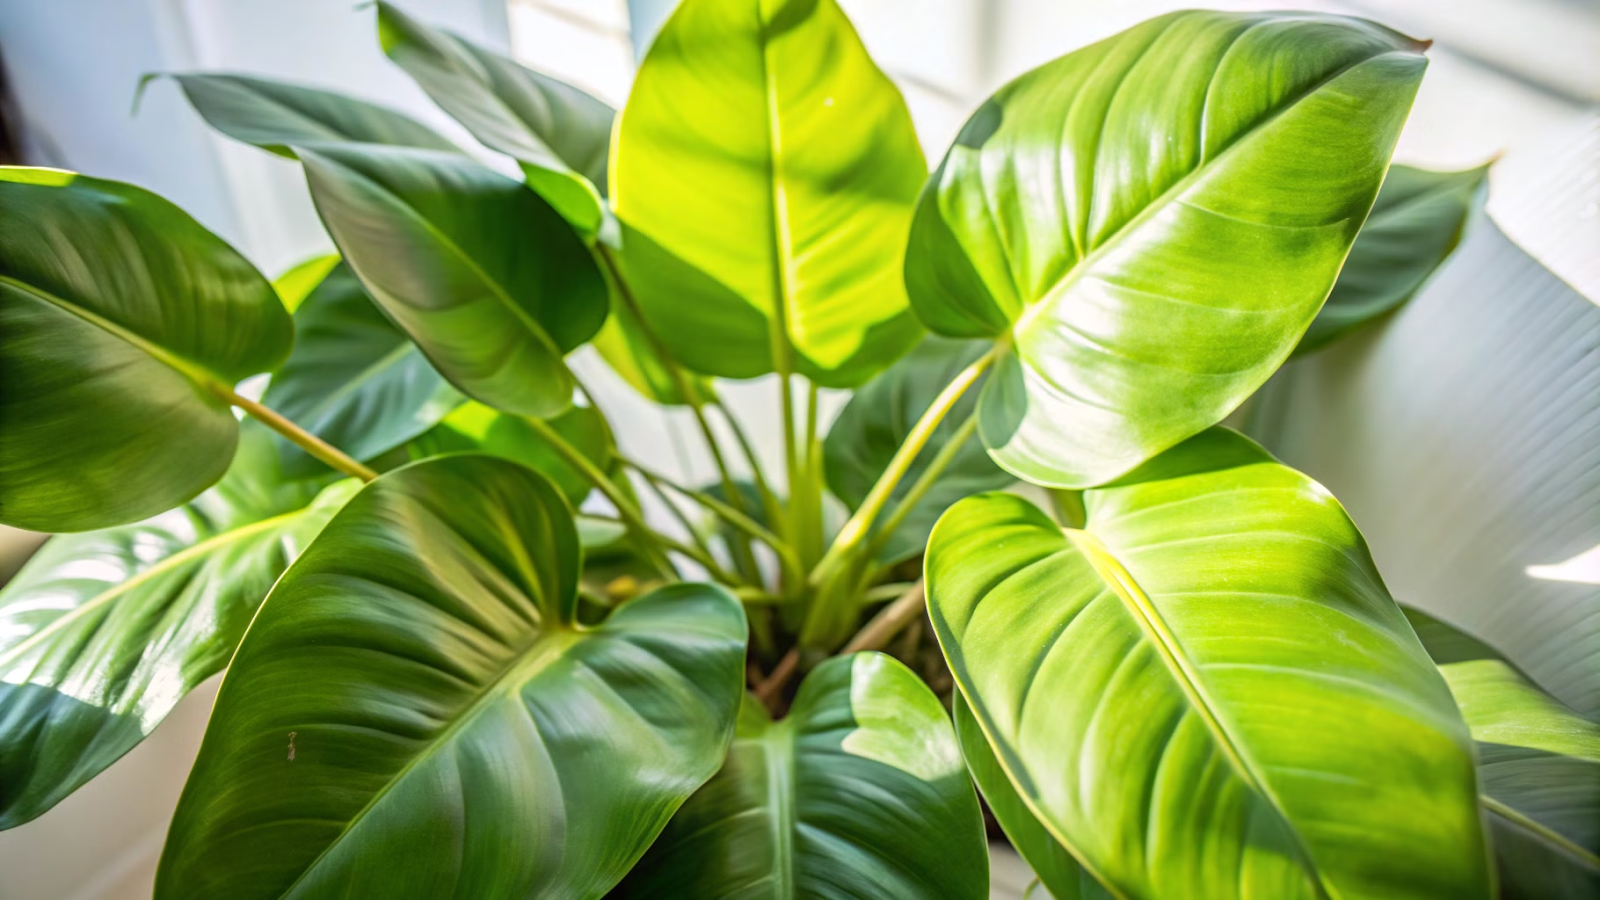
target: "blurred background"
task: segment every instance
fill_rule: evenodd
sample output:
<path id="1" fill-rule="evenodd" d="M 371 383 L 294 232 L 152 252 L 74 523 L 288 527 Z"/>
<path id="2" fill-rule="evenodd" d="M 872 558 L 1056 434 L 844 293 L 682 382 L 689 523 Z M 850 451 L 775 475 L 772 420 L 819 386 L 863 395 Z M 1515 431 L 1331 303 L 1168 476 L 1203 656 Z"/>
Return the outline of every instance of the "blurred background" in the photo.
<path id="1" fill-rule="evenodd" d="M 1395 159 L 1441 170 L 1494 163 L 1488 211 L 1424 292 L 1391 319 L 1286 369 L 1254 402 L 1251 429 L 1282 457 L 1322 481 L 1351 509 L 1395 595 L 1489 638 L 1560 698 L 1592 717 L 1600 714 L 1600 0 L 1305 0 L 1209 3 L 1227 9 L 1299 7 L 1364 16 L 1434 42 L 1431 66 Z M 135 88 L 145 72 L 230 69 L 329 87 L 402 109 L 470 147 L 473 142 L 380 54 L 371 9 L 336 0 L 2 0 L 0 12 L 0 161 L 66 168 L 137 184 L 165 195 L 239 248 L 270 276 L 332 248 L 314 213 L 297 165 L 211 133 L 167 81 L 153 83 L 134 111 Z M 1008 79 L 1046 60 L 1186 3 L 1144 0 L 840 0 L 881 65 L 903 89 L 932 163 L 983 98 Z M 146 898 L 168 818 L 198 744 L 213 691 L 202 689 L 127 758 L 41 819 L 0 835 L 0 900 Z M 666 0 L 397 0 L 405 10 L 580 86 L 620 108 L 637 59 L 674 4 Z M 593 356 L 576 361 L 630 454 L 686 479 L 706 482 L 714 471 L 693 456 L 692 424 L 647 405 Z M 731 386 L 726 394 L 752 431 L 776 436 L 772 384 L 760 380 Z M 41 536 L 0 533 L 0 584 Z M 1027 873 L 997 866 L 995 897 L 1020 897 Z M 775 469 L 781 451 L 772 440 L 762 449 Z"/>

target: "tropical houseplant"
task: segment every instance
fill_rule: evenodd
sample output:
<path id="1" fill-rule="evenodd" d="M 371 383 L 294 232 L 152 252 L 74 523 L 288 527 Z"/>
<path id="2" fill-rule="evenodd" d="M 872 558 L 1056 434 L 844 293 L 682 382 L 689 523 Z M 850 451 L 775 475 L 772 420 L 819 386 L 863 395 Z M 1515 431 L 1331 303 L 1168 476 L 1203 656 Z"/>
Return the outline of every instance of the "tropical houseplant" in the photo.
<path id="1" fill-rule="evenodd" d="M 684 0 L 651 47 L 620 115 L 588 95 L 377 3 L 384 51 L 487 149 L 514 159 L 524 178 L 509 179 L 404 114 L 322 89 L 214 72 L 172 75 L 202 117 L 226 135 L 298 161 L 338 253 L 269 281 L 171 203 L 133 186 L 48 169 L 0 169 L 0 521 L 58 535 L 0 595 L 0 828 L 32 820 L 136 745 L 191 687 L 228 669 L 168 839 L 155 889 L 159 897 L 350 896 L 983 897 L 988 873 L 979 795 L 1054 897 L 1482 897 L 1592 888 L 1597 838 L 1580 785 L 1600 766 L 1600 729 L 1554 701 L 1485 645 L 1395 603 L 1353 522 L 1323 488 L 1219 424 L 1295 352 L 1308 352 L 1405 301 L 1456 242 L 1484 175 L 1390 169 L 1389 158 L 1426 65 L 1425 44 L 1366 21 L 1312 14 L 1176 12 L 1027 72 L 979 107 L 930 176 L 904 103 L 831 0 Z M 588 342 L 645 397 L 692 412 L 721 478 L 685 486 L 617 450 L 607 418 L 564 361 Z M 717 383 L 776 374 L 785 470 L 765 472 Z M 818 388 L 856 392 L 824 435 Z M 647 520 L 641 490 L 682 522 Z"/>

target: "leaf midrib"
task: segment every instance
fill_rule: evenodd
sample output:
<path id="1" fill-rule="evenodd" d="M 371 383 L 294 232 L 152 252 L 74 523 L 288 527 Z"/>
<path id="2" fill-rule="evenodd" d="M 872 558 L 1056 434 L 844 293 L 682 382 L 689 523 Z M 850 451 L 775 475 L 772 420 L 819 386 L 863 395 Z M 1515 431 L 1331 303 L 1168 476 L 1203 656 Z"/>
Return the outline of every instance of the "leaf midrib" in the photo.
<path id="1" fill-rule="evenodd" d="M 1552 845 L 1591 868 L 1600 871 L 1600 856 L 1585 848 L 1558 832 L 1485 793 L 1480 793 L 1479 801 L 1491 814 L 1496 815 L 1517 827 Z"/>
<path id="2" fill-rule="evenodd" d="M 771 352 L 775 369 L 781 377 L 788 377 L 793 372 L 796 353 L 790 329 L 790 299 L 793 264 L 792 235 L 789 220 L 788 199 L 783 172 L 783 149 L 775 68 L 770 55 L 773 42 L 765 38 L 769 24 L 757 3 L 756 18 L 762 34 L 760 53 L 764 97 L 766 101 L 765 119 L 768 141 L 768 173 L 773 211 L 770 234 L 775 264 L 773 326 L 770 332 Z"/>
<path id="3" fill-rule="evenodd" d="M 292 883 L 279 894 L 280 898 L 291 896 L 299 886 L 372 810 L 419 765 L 452 740 L 486 708 L 505 694 L 514 693 L 514 686 L 528 683 L 564 656 L 566 650 L 585 639 L 585 634 L 571 629 L 546 627 L 535 629 L 534 639 L 510 656 L 508 663 L 480 689 L 447 726 L 425 744 L 377 790 L 362 808 L 350 815 L 344 826 L 305 867 Z"/>
<path id="4" fill-rule="evenodd" d="M 767 783 L 766 788 L 774 860 L 774 896 L 780 900 L 791 900 L 795 897 L 794 876 L 794 840 L 795 818 L 793 800 L 795 768 L 794 729 L 789 720 L 771 724 L 761 739 L 765 751 Z"/>
<path id="5" fill-rule="evenodd" d="M 1339 896 L 1327 883 L 1308 846 L 1275 792 L 1271 790 L 1253 762 L 1223 724 L 1215 703 L 1206 690 L 1197 669 L 1149 596 L 1110 550 L 1096 535 L 1082 529 L 1062 528 L 1069 542 L 1090 564 L 1101 579 L 1118 598 L 1162 659 L 1165 668 L 1189 700 L 1189 706 L 1198 714 L 1236 773 L 1252 791 L 1270 804 L 1293 839 L 1302 865 L 1312 879 L 1320 897 L 1327 898 Z"/>
<path id="6" fill-rule="evenodd" d="M 1192 171 L 1185 175 L 1147 205 L 1089 253 L 1081 258 L 1035 300 L 1028 304 L 1009 329 L 1019 340 L 1045 309 L 1054 305 L 1077 282 L 1087 275 L 1100 260 L 1121 245 L 1122 241 L 1134 234 L 1149 220 L 1172 204 L 1205 176 L 1209 174 L 1238 148 L 1245 145 L 1283 116 L 1339 78 L 1358 67 L 1384 57 L 1416 51 L 1391 49 L 1342 66 L 1305 90 L 1292 101 L 1274 110 L 1234 138 L 1229 144 L 1209 160 L 1202 158 Z M 1017 286 L 1017 295 L 1022 298 L 1026 294 Z"/>

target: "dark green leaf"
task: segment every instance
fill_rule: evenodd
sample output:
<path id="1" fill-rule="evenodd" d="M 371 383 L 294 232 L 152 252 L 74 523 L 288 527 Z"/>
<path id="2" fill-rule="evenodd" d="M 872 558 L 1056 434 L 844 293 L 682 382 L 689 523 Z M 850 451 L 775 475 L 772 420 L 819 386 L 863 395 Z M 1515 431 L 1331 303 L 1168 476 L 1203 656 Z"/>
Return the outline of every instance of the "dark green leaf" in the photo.
<path id="1" fill-rule="evenodd" d="M 593 486 L 583 474 L 572 467 L 539 433 L 518 417 L 498 412 L 481 404 L 469 402 L 448 415 L 438 426 L 410 443 L 407 449 L 411 458 L 416 459 L 456 452 L 478 452 L 513 460 L 534 469 L 552 480 L 575 507 L 591 492 Z M 548 420 L 547 424 L 598 468 L 609 473 L 614 467 L 615 449 L 602 415 L 592 406 L 575 406 Z"/>
<path id="2" fill-rule="evenodd" d="M 389 317 L 407 332 L 438 370 L 464 393 L 491 406 L 518 414 L 549 417 L 570 406 L 574 383 L 562 356 L 595 335 L 607 313 L 606 289 L 592 254 L 569 225 L 539 195 L 463 156 L 413 149 L 348 144 L 298 148 L 317 209 L 349 265 Z"/>
<path id="3" fill-rule="evenodd" d="M 421 123 L 395 110 L 332 91 L 258 77 L 219 73 L 172 74 L 193 107 L 213 128 L 237 140 L 293 159 L 292 145 L 322 142 L 351 142 L 401 146 L 459 152 L 456 146 Z"/>
<path id="4" fill-rule="evenodd" d="M 428 430 L 465 400 L 437 373 L 407 336 L 376 307 L 349 267 L 340 263 L 307 295 L 294 312 L 296 343 L 288 361 L 273 376 L 261 402 L 356 459 L 366 462 Z M 280 441 L 284 469 L 292 478 L 320 475 L 328 468 L 288 441 Z"/>
<path id="5" fill-rule="evenodd" d="M 612 190 L 614 210 L 623 223 L 622 262 L 646 321 L 675 357 L 700 373 L 747 378 L 774 371 L 799 371 L 824 386 L 853 387 L 887 366 L 915 341 L 920 329 L 909 312 L 900 270 L 912 208 L 927 166 L 902 97 L 873 62 L 835 0 L 789 0 L 766 4 L 684 0 L 662 28 L 641 65 L 618 125 Z"/>
<path id="6" fill-rule="evenodd" d="M 621 897 L 695 898 L 699 900 L 817 897 L 858 898 L 985 898 L 988 894 L 988 865 L 980 811 L 944 710 L 927 687 L 899 662 L 878 652 L 828 660 L 807 676 L 786 719 L 772 723 L 759 703 L 748 697 L 741 711 L 738 734 L 723 770 L 685 804 L 618 892 Z"/>
<path id="7" fill-rule="evenodd" d="M 930 541 L 926 569 L 930 617 L 953 674 L 1010 782 L 1051 833 L 1111 890 L 1126 897 L 1480 898 L 1489 896 L 1491 879 L 1478 806 L 1470 738 L 1446 686 L 1379 578 L 1358 530 L 1326 490 L 1233 432 L 1215 427 L 1155 459 L 1117 484 L 1085 492 L 1086 527 L 1063 529 L 1022 497 L 988 493 L 957 503 L 942 517 Z"/>
<path id="8" fill-rule="evenodd" d="M 580 552 L 568 505 L 548 481 L 525 467 L 492 457 L 463 455 L 421 462 L 384 475 L 357 494 L 279 581 L 234 658 L 173 823 L 157 879 L 156 897 L 192 900 L 295 896 L 414 897 L 596 897 L 629 870 L 683 800 L 716 772 L 732 736 L 741 686 L 746 623 L 737 600 L 715 586 L 677 584 L 625 605 L 594 628 L 574 623 Z"/>
<path id="9" fill-rule="evenodd" d="M 1027 863 L 1054 900 L 1110 900 L 1111 896 L 1051 834 L 1029 808 L 1011 784 L 958 690 L 954 692 L 952 700 L 955 729 L 968 769 L 992 812 L 1014 847 Z"/>
<path id="10" fill-rule="evenodd" d="M 857 392 L 835 421 L 824 443 L 825 472 L 829 489 L 853 511 L 862 502 L 931 402 L 954 377 L 988 350 L 983 341 L 963 341 L 929 335 L 919 346 Z M 953 503 L 974 493 L 1006 487 L 1014 478 L 996 466 L 978 440 L 969 438 L 933 485 L 912 508 L 878 553 L 878 561 L 889 565 L 920 554 L 937 518 Z M 978 405 L 976 388 L 956 403 L 895 489 L 887 508 L 897 512 L 904 497 L 933 459 L 957 433 Z"/>
<path id="11" fill-rule="evenodd" d="M 141 523 L 52 539 L 0 593 L 0 828 L 14 827 L 38 816 L 107 767 L 149 734 L 188 691 L 224 667 L 260 602 L 279 575 L 354 490 L 355 481 L 340 482 L 317 495 L 314 487 L 284 484 L 270 474 L 276 453 L 265 429 L 249 429 L 234 466 L 218 485 L 191 503 Z"/>
<path id="12" fill-rule="evenodd" d="M 267 281 L 238 253 L 169 202 L 136 187 L 55 170 L 0 167 L 0 484 L 0 523 L 41 531 L 79 531 L 136 521 L 186 502 L 223 476 L 238 443 L 238 422 L 218 391 L 282 363 L 292 344 L 291 322 Z"/>
<path id="13" fill-rule="evenodd" d="M 1287 358 L 1325 299 L 1375 196 L 1426 64 L 1420 43 L 1361 20 L 1315 14 L 1186 12 L 1165 15 L 1033 70 L 1000 90 L 967 122 L 920 200 L 907 253 L 906 279 L 915 311 L 935 333 L 1012 342 L 980 399 L 981 436 L 1000 464 L 1024 479 L 1047 486 L 1077 488 L 1103 483 L 1217 422 L 1255 390 Z"/>
<path id="14" fill-rule="evenodd" d="M 1390 169 L 1367 220 L 1356 239 L 1331 294 L 1295 350 L 1296 355 L 1316 350 L 1403 304 L 1413 296 L 1456 247 L 1471 212 L 1482 205 L 1488 166 L 1457 172 L 1437 172 L 1396 165 Z"/>
<path id="15" fill-rule="evenodd" d="M 1477 743 L 1480 786 L 1489 815 L 1505 895 L 1517 898 L 1591 898 L 1600 895 L 1600 727 L 1545 692 L 1499 652 L 1480 641 L 1415 609 L 1406 609 L 1406 614 L 1443 674 Z"/>
<path id="16" fill-rule="evenodd" d="M 519 160 L 529 184 L 586 236 L 596 234 L 601 224 L 613 109 L 588 94 L 449 33 L 429 27 L 403 14 L 390 3 L 378 2 L 378 30 L 383 51 L 418 83 L 429 96 L 486 146 Z"/>

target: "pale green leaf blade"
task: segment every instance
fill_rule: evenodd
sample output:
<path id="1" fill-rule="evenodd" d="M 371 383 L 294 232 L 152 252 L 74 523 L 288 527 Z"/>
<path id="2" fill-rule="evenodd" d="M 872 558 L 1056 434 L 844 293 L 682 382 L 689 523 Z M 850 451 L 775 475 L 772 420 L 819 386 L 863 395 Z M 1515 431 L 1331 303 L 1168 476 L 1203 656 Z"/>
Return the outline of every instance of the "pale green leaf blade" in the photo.
<path id="1" fill-rule="evenodd" d="M 593 236 L 601 223 L 613 109 L 589 94 L 450 33 L 430 27 L 402 13 L 389 2 L 378 2 L 378 33 L 383 51 L 415 80 L 431 98 L 485 146 L 513 157 L 522 165 L 529 183 L 581 232 Z"/>
<path id="2" fill-rule="evenodd" d="M 56 170 L 0 167 L 0 423 L 0 523 L 40 531 L 82 531 L 140 520 L 188 501 L 223 476 L 238 444 L 238 423 L 218 390 L 279 365 L 291 350 L 292 324 L 270 285 L 242 256 L 171 203 L 137 187 Z"/>
<path id="3" fill-rule="evenodd" d="M 721 772 L 686 803 L 617 893 L 619 897 L 727 899 L 837 897 L 974 900 L 988 896 L 987 851 L 977 799 L 965 773 L 947 715 L 929 689 L 899 662 L 878 652 L 827 660 L 808 676 L 784 720 L 771 722 L 759 703 L 748 697 L 741 713 L 738 735 Z"/>
<path id="4" fill-rule="evenodd" d="M 1378 576 L 1358 531 L 1326 491 L 1231 431 L 1212 429 L 1151 461 L 1121 483 L 1085 493 L 1086 528 L 1062 529 L 1026 500 L 1007 494 L 984 494 L 953 506 L 935 529 L 926 559 L 930 615 L 953 674 L 1011 782 L 1057 838 L 1108 887 L 1127 897 L 1487 898 L 1491 887 L 1469 736 L 1445 685 Z"/>
<path id="5" fill-rule="evenodd" d="M 541 417 L 557 414 L 570 405 L 574 382 L 562 356 L 595 335 L 608 311 L 606 288 L 592 254 L 567 222 L 533 191 L 463 156 L 413 149 L 347 144 L 298 148 L 316 206 L 346 261 L 390 319 L 406 331 L 434 366 L 462 392 L 497 409 Z"/>
<path id="6" fill-rule="evenodd" d="M 278 80 L 230 73 L 199 72 L 171 74 L 197 112 L 212 127 L 230 137 L 292 159 L 292 145 L 322 142 L 355 142 L 459 152 L 459 148 L 433 130 L 398 111 L 337 92 Z"/>
<path id="7" fill-rule="evenodd" d="M 1586 899 L 1600 893 L 1600 727 L 1545 692 L 1498 651 L 1479 640 L 1417 610 L 1408 608 L 1405 613 L 1446 679 L 1477 744 L 1480 785 L 1493 833 L 1503 888 L 1509 897 Z"/>
<path id="8" fill-rule="evenodd" d="M 1412 297 L 1457 246 L 1470 215 L 1483 204 L 1488 166 L 1457 172 L 1438 172 L 1397 165 L 1390 169 L 1369 216 L 1356 239 L 1331 294 L 1295 350 L 1295 355 L 1311 352 L 1396 309 Z"/>
<path id="9" fill-rule="evenodd" d="M 349 267 L 340 263 L 304 298 L 294 313 L 296 341 L 288 360 L 273 376 L 261 402 L 359 461 L 367 462 L 429 430 L 465 400 L 434 368 L 406 335 L 377 308 Z M 312 477 L 326 472 L 326 466 L 286 440 L 279 442 L 285 472 L 291 477 Z"/>
<path id="10" fill-rule="evenodd" d="M 172 826 L 157 880 L 157 898 L 364 896 L 599 897 L 626 873 L 681 802 L 715 773 L 731 738 L 741 689 L 746 624 L 738 601 L 715 586 L 678 584 L 628 604 L 594 627 L 573 622 L 580 553 L 570 511 L 552 484 L 523 466 L 490 457 L 463 455 L 422 462 L 382 476 L 356 495 L 279 581 L 234 658 Z"/>
<path id="11" fill-rule="evenodd" d="M 684 0 L 662 28 L 641 65 L 618 124 L 611 185 L 614 210 L 625 226 L 621 253 L 645 319 L 677 358 L 703 374 L 740 378 L 793 369 L 826 386 L 849 387 L 863 382 L 908 349 L 920 330 L 909 312 L 900 271 L 914 201 L 927 170 L 904 100 L 871 59 L 835 0 L 786 0 L 771 4 Z"/>
<path id="12" fill-rule="evenodd" d="M 830 428 L 824 443 L 824 471 L 829 489 L 853 511 L 862 502 L 924 412 L 947 383 L 987 351 L 987 343 L 930 336 L 909 353 L 856 392 Z M 878 552 L 878 562 L 892 564 L 920 554 L 938 517 L 952 504 L 970 494 L 1007 487 L 1014 477 L 996 466 L 976 437 L 968 437 L 937 481 L 909 511 Z M 978 385 L 954 405 L 898 484 L 887 508 L 896 514 L 912 486 L 976 409 Z M 875 522 L 875 534 L 885 524 L 887 516 Z"/>
<path id="13" fill-rule="evenodd" d="M 354 490 L 355 481 L 339 482 L 318 495 L 314 487 L 284 484 L 269 474 L 275 453 L 265 431 L 250 430 L 229 475 L 192 503 L 137 524 L 52 538 L 0 593 L 0 829 L 17 826 L 43 813 L 146 738 L 188 691 L 223 668 L 271 584 Z"/>
<path id="14" fill-rule="evenodd" d="M 1362 20 L 1314 14 L 1186 11 L 1162 16 L 1029 72 L 997 92 L 966 124 L 921 199 L 907 254 L 906 283 L 923 324 L 941 334 L 1012 341 L 982 399 L 981 434 L 999 463 L 1026 481 L 1073 489 L 1103 483 L 1220 420 L 1265 381 L 1289 355 L 1326 297 L 1377 192 L 1426 63 L 1422 44 Z"/>
<path id="15" fill-rule="evenodd" d="M 1014 848 L 1024 859 L 1054 900 L 1108 900 L 1111 896 L 1055 838 L 1038 820 L 1019 795 L 995 757 L 965 700 L 957 689 L 952 698 L 954 726 L 968 769 L 992 812 Z"/>

